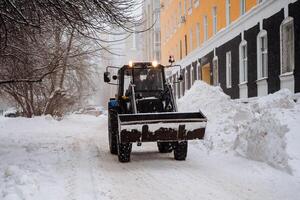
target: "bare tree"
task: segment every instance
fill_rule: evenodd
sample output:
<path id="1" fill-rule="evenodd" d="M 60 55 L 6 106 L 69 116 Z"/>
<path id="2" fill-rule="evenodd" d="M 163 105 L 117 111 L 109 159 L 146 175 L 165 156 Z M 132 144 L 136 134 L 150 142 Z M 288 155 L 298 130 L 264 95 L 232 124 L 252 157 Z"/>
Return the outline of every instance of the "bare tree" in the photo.
<path id="1" fill-rule="evenodd" d="M 23 45 L 17 45 L 16 38 L 19 40 L 19 44 L 29 41 L 36 42 L 40 34 L 42 34 L 49 25 L 64 29 L 65 28 L 72 32 L 80 35 L 86 38 L 91 39 L 98 45 L 100 49 L 105 49 L 109 51 L 106 47 L 108 43 L 119 42 L 106 40 L 100 37 L 103 33 L 110 34 L 123 34 L 125 38 L 129 35 L 125 33 L 131 33 L 134 31 L 133 27 L 140 25 L 142 22 L 136 14 L 135 10 L 141 5 L 141 1 L 137 0 L 75 0 L 71 1 L 67 0 L 31 0 L 33 1 L 21 0 L 16 1 L 8 0 L 0 0 L 0 57 L 13 55 L 7 55 L 5 54 L 13 48 L 18 51 L 27 52 Z M 23 82 L 39 82 L 55 70 L 54 68 L 49 71 L 44 71 L 36 76 L 24 76 L 18 79 L 0 79 L 0 84 Z M 121 27 L 123 31 L 115 32 L 112 27 Z"/>
<path id="2" fill-rule="evenodd" d="M 27 117 L 44 114 L 61 115 L 89 95 L 93 88 L 92 80 L 90 80 L 91 74 L 95 72 L 89 61 L 90 56 L 103 50 L 110 51 L 106 47 L 117 41 L 109 41 L 100 36 L 104 34 L 113 34 L 124 35 L 123 39 L 127 37 L 128 33 L 134 32 L 134 27 L 138 26 L 142 23 L 139 17 L 135 14 L 135 10 L 141 5 L 141 1 L 133 0 L 34 0 L 31 1 L 23 0 L 14 1 L 9 0 L 0 0 L 0 90 L 14 99 Z M 114 27 L 121 27 L 122 31 L 115 31 Z"/>
<path id="3" fill-rule="evenodd" d="M 89 43 L 80 35 L 73 30 L 55 28 L 52 32 L 45 33 L 39 38 L 38 42 L 27 44 L 27 51 L 22 53 L 18 56 L 19 61 L 16 61 L 15 56 L 11 59 L 9 57 L 5 59 L 0 59 L 4 65 L 7 63 L 6 67 L 1 68 L 0 79 L 4 74 L 7 79 L 16 80 L 20 80 L 22 76 L 33 77 L 40 73 L 40 71 L 51 72 L 48 76 L 45 76 L 43 82 L 33 83 L 35 82 L 19 82 L 4 84 L 0 89 L 11 96 L 18 104 L 26 116 L 31 117 L 34 115 L 48 114 L 55 115 L 61 115 L 68 110 L 78 102 L 89 95 L 93 88 L 92 80 L 89 79 L 91 73 L 93 73 L 93 66 L 88 62 L 91 52 Z"/>

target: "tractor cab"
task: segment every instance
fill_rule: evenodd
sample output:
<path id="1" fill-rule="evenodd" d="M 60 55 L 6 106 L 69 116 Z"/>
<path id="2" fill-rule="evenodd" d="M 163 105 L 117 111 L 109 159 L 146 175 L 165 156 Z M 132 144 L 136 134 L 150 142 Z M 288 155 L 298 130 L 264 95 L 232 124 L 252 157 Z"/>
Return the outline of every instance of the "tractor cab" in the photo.
<path id="1" fill-rule="evenodd" d="M 121 104 L 125 105 L 124 113 L 146 113 L 157 112 L 170 111 L 171 104 L 170 99 L 165 99 L 163 95 L 167 89 L 168 90 L 165 77 L 164 66 L 151 63 L 152 62 L 145 62 L 141 63 L 133 63 L 122 67 L 119 72 L 119 90 L 118 95 L 123 101 Z M 168 109 L 164 106 L 168 103 Z M 136 105 L 135 111 L 133 104 Z"/>
<path id="2" fill-rule="evenodd" d="M 123 85 L 123 91 L 119 91 L 121 92 L 123 96 L 130 96 L 131 89 L 130 85 L 133 84 L 134 86 L 135 91 L 136 95 L 140 98 L 153 97 L 158 97 L 161 92 L 164 91 L 165 84 L 166 82 L 164 74 L 164 70 L 163 66 L 159 65 L 154 67 L 151 63 L 136 63 L 132 66 L 126 65 L 121 68 L 120 72 L 123 73 L 120 77 L 121 77 L 120 84 Z"/>

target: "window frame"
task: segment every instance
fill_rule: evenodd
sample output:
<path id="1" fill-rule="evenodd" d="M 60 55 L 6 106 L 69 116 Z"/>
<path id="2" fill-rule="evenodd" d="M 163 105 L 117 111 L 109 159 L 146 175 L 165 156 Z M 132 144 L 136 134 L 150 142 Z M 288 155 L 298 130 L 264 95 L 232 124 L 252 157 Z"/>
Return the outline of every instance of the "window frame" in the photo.
<path id="1" fill-rule="evenodd" d="M 268 78 L 268 40 L 267 31 L 265 30 L 261 30 L 257 36 L 257 80 Z M 262 46 L 262 42 L 263 40 L 264 44 Z M 262 51 L 262 47 L 266 47 L 263 49 Z M 261 39 L 265 38 L 264 39 L 264 40 Z M 266 64 L 266 66 L 263 65 Z M 264 58 L 266 59 L 263 59 Z"/>
<path id="2" fill-rule="evenodd" d="M 183 2 L 179 1 L 178 6 L 179 20 L 179 24 L 181 19 L 182 13 L 182 3 Z"/>
<path id="3" fill-rule="evenodd" d="M 218 31 L 217 26 L 218 19 L 217 21 L 217 6 L 214 6 L 212 9 L 212 14 L 213 20 L 212 18 L 213 26 L 213 32 L 214 36 Z"/>
<path id="4" fill-rule="evenodd" d="M 203 18 L 203 25 L 204 31 L 203 29 L 204 34 L 203 39 L 204 41 L 208 40 L 208 20 L 207 15 L 204 15 Z"/>
<path id="5" fill-rule="evenodd" d="M 226 26 L 230 25 L 231 23 L 231 0 L 226 0 L 226 6 L 225 4 L 226 8 Z"/>
<path id="6" fill-rule="evenodd" d="M 227 88 L 231 88 L 232 86 L 232 56 L 231 51 L 227 51 L 229 52 L 226 52 L 226 86 Z"/>
<path id="7" fill-rule="evenodd" d="M 193 4 L 193 0 L 189 0 L 188 13 L 190 16 L 192 14 Z"/>
<path id="8" fill-rule="evenodd" d="M 187 14 L 187 0 L 183 0 L 184 4 L 183 2 L 184 6 L 183 4 L 184 13 L 184 16 L 188 15 Z"/>
<path id="9" fill-rule="evenodd" d="M 240 43 L 239 48 L 239 80 L 240 84 L 247 83 L 248 81 L 248 52 L 247 41 L 244 40 Z"/>
<path id="10" fill-rule="evenodd" d="M 288 17 L 284 19 L 280 26 L 280 60 L 281 64 L 280 69 L 280 73 L 281 75 L 286 74 L 290 74 L 294 72 L 295 66 L 295 31 L 294 18 L 290 17 Z M 290 42 L 291 48 L 291 52 L 290 50 L 291 55 L 289 55 L 291 58 L 291 60 L 289 64 L 291 64 L 291 66 L 284 66 L 285 63 L 283 62 L 285 61 L 284 56 L 284 36 L 285 30 L 283 29 L 287 26 L 291 26 L 292 36 L 291 41 L 288 41 L 289 44 Z M 286 71 L 282 69 L 285 67 L 286 69 Z M 289 49 L 289 47 L 285 47 L 288 49 Z"/>
<path id="11" fill-rule="evenodd" d="M 189 55 L 188 54 L 188 43 L 187 45 L 188 41 L 188 38 L 186 33 L 184 36 L 185 52 L 185 56 Z"/>
<path id="12" fill-rule="evenodd" d="M 219 65 L 218 56 L 214 56 L 212 63 L 213 63 L 213 83 L 215 86 L 219 85 Z"/>
<path id="13" fill-rule="evenodd" d="M 201 44 L 200 39 L 200 26 L 201 26 L 199 22 L 197 22 L 196 25 L 196 37 L 197 47 L 200 47 Z"/>
<path id="14" fill-rule="evenodd" d="M 200 4 L 200 0 L 193 0 L 194 2 L 193 3 L 195 8 L 197 8 Z"/>
<path id="15" fill-rule="evenodd" d="M 189 52 L 192 52 L 193 50 L 193 31 L 191 27 L 190 32 L 189 36 L 190 34 L 189 38 L 190 36 L 189 41 L 190 45 L 189 43 L 190 49 L 189 47 Z"/>
<path id="16" fill-rule="evenodd" d="M 246 0 L 240 0 L 240 16 L 244 15 L 246 12 Z"/>

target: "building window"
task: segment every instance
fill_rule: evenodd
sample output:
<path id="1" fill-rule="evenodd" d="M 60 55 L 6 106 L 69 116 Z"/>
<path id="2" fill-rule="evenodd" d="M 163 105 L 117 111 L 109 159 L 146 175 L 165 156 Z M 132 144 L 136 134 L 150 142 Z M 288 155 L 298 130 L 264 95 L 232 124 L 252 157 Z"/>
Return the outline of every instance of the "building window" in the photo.
<path id="1" fill-rule="evenodd" d="M 184 15 L 186 15 L 187 11 L 187 0 L 184 0 Z"/>
<path id="2" fill-rule="evenodd" d="M 240 15 L 241 15 L 245 14 L 246 10 L 246 0 L 240 0 Z"/>
<path id="3" fill-rule="evenodd" d="M 232 82 L 232 72 L 231 68 L 232 62 L 231 51 L 230 51 L 226 53 L 226 86 L 227 88 L 231 88 Z"/>
<path id="4" fill-rule="evenodd" d="M 178 8 L 179 16 L 179 24 L 181 19 L 182 13 L 182 6 L 180 1 L 179 4 Z"/>
<path id="5" fill-rule="evenodd" d="M 184 36 L 185 46 L 185 55 L 186 57 L 188 53 L 187 40 L 187 35 Z"/>
<path id="6" fill-rule="evenodd" d="M 293 72 L 294 68 L 294 56 L 295 52 L 294 41 L 294 21 L 292 17 L 287 17 L 282 23 L 280 27 L 281 41 L 281 74 L 283 74 Z"/>
<path id="7" fill-rule="evenodd" d="M 193 49 L 193 33 L 191 28 L 190 33 L 190 53 Z"/>
<path id="8" fill-rule="evenodd" d="M 189 9 L 188 7 L 189 13 L 192 11 L 193 4 L 193 0 L 189 0 Z"/>
<path id="9" fill-rule="evenodd" d="M 231 22 L 231 2 L 230 1 L 232 0 L 226 0 L 226 25 L 229 25 Z"/>
<path id="10" fill-rule="evenodd" d="M 239 56 L 240 54 L 239 63 L 239 73 L 240 73 L 239 77 L 240 83 L 244 83 L 247 82 L 247 68 L 248 64 L 247 51 L 247 43 L 244 39 L 244 41 L 242 41 L 239 47 Z"/>
<path id="11" fill-rule="evenodd" d="M 204 36 L 204 40 L 205 42 L 208 38 L 208 25 L 207 16 L 204 16 L 203 18 L 203 22 Z"/>
<path id="12" fill-rule="evenodd" d="M 216 34 L 217 32 L 217 7 L 213 7 L 212 11 L 213 19 L 213 34 Z"/>
<path id="13" fill-rule="evenodd" d="M 264 30 L 263 30 L 258 34 L 257 39 L 257 77 L 259 79 L 266 78 L 268 73 L 268 51 L 267 44 L 268 46 L 267 39 L 267 32 Z"/>
<path id="14" fill-rule="evenodd" d="M 199 5 L 199 0 L 194 0 L 194 6 L 196 9 Z"/>
<path id="15" fill-rule="evenodd" d="M 197 23 L 196 26 L 196 37 L 197 47 L 201 46 L 200 45 L 200 23 Z"/>
<path id="16" fill-rule="evenodd" d="M 182 59 L 182 55 L 183 57 L 182 52 L 182 41 L 181 39 L 179 45 L 180 59 Z"/>
<path id="17" fill-rule="evenodd" d="M 216 87 L 219 83 L 218 68 L 218 58 L 216 55 L 213 59 L 213 83 Z"/>

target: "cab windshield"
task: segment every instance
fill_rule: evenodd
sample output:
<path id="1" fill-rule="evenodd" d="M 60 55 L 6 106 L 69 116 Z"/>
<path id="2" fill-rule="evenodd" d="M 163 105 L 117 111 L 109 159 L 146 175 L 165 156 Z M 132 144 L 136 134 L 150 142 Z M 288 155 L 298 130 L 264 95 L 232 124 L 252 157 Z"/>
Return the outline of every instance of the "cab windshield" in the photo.
<path id="1" fill-rule="evenodd" d="M 135 85 L 135 92 L 137 93 L 141 93 L 143 97 L 144 96 L 154 96 L 150 94 L 156 94 L 162 91 L 163 91 L 164 87 L 163 82 L 163 76 L 162 69 L 159 67 L 156 68 L 152 67 L 146 67 L 148 68 L 142 67 L 136 67 L 136 66 L 133 68 L 129 68 L 125 70 L 124 79 L 124 88 L 125 92 L 128 89 L 131 82 Z"/>

